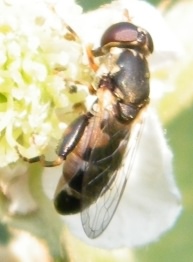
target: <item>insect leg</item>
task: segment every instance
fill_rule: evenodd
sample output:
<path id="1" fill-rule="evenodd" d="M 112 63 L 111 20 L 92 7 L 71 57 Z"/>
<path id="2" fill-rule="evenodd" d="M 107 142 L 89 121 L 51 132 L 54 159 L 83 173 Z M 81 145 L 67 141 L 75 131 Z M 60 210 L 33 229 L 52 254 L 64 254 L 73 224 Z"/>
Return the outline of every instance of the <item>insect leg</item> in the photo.
<path id="1" fill-rule="evenodd" d="M 20 152 L 18 148 L 19 147 L 15 147 L 16 150 L 21 159 L 25 161 L 26 162 L 30 163 L 41 162 L 41 164 L 45 167 L 50 167 L 57 166 L 61 164 L 63 160 L 61 157 L 59 157 L 53 161 L 49 161 L 45 160 L 45 159 L 44 155 L 38 156 L 31 158 L 24 157 Z"/>
<path id="2" fill-rule="evenodd" d="M 98 70 L 99 66 L 95 63 L 94 58 L 95 54 L 93 50 L 92 51 L 92 47 L 93 46 L 89 45 L 86 47 L 86 51 L 88 58 L 90 66 L 93 70 L 95 72 Z"/>

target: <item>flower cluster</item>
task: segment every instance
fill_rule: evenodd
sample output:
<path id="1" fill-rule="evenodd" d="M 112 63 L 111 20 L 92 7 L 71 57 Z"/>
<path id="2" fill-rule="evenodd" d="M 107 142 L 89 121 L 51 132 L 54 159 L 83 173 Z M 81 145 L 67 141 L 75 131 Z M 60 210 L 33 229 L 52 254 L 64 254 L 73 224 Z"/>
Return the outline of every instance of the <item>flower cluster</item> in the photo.
<path id="1" fill-rule="evenodd" d="M 44 1 L 34 1 L 32 2 L 19 0 L 21 1 L 1 1 L 0 4 L 1 15 L 0 20 L 0 136 L 1 140 L 0 155 L 0 166 L 2 167 L 16 161 L 19 157 L 14 147 L 18 146 L 23 154 L 28 157 L 39 154 L 44 147 L 48 144 L 48 140 L 51 137 L 57 138 L 61 131 L 61 127 L 57 113 L 57 108 L 63 108 L 63 111 L 70 111 L 74 103 L 80 102 L 84 100 L 86 93 L 84 90 L 78 92 L 78 94 L 70 94 L 71 86 L 75 85 L 75 81 L 81 83 L 85 72 L 89 75 L 86 65 L 82 46 L 77 36 L 70 31 L 65 20 L 68 15 L 73 12 L 78 16 L 81 12 L 81 8 L 77 6 L 71 1 L 64 5 L 62 1 Z M 63 16 L 58 13 L 62 8 Z M 85 76 L 83 81 L 86 82 Z"/>

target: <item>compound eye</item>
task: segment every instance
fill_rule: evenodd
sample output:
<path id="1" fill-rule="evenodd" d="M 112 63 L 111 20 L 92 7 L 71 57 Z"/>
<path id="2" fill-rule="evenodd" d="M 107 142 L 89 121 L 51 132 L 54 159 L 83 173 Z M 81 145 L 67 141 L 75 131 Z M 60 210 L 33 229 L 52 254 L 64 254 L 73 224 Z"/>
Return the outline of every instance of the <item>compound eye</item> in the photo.
<path id="1" fill-rule="evenodd" d="M 146 41 L 147 51 L 148 49 L 149 53 L 152 53 L 154 49 L 154 47 L 153 40 L 151 36 L 147 31 L 146 34 Z"/>
<path id="2" fill-rule="evenodd" d="M 119 44 L 120 43 L 127 43 L 132 42 L 137 40 L 138 34 L 137 27 L 134 25 L 130 23 L 126 22 L 120 22 L 109 27 L 104 33 L 101 40 L 101 47 L 111 43 L 117 43 L 117 47 Z"/>
<path id="3" fill-rule="evenodd" d="M 153 41 L 151 35 L 146 31 L 140 31 L 141 30 L 143 29 L 139 28 L 139 33 L 138 34 L 136 47 L 137 45 L 142 51 L 143 49 L 145 53 L 148 54 L 153 52 Z"/>
<path id="4" fill-rule="evenodd" d="M 127 22 L 121 22 L 112 25 L 105 31 L 101 39 L 101 43 L 100 47 L 92 51 L 93 56 L 98 57 L 96 56 L 101 56 L 108 52 L 113 47 L 125 48 L 134 49 L 140 51 L 142 54 L 147 55 L 153 52 L 153 41 L 150 34 L 145 30 L 139 27 L 138 27 L 131 23 Z"/>
<path id="5" fill-rule="evenodd" d="M 146 34 L 143 32 L 139 32 L 138 34 L 137 41 L 140 45 L 144 45 L 146 42 Z"/>

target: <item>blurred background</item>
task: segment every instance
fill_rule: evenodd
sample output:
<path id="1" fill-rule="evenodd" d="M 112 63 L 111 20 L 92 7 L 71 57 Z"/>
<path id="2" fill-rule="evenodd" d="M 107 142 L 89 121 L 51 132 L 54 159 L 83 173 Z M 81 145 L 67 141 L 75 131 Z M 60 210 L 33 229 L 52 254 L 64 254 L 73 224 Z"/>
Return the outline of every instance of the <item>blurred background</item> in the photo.
<path id="1" fill-rule="evenodd" d="M 158 110 L 167 135 L 168 142 L 171 147 L 174 154 L 174 169 L 176 180 L 182 194 L 183 210 L 181 215 L 172 229 L 162 236 L 160 240 L 147 246 L 134 251 L 135 258 L 137 262 L 168 262 L 172 261 L 179 262 L 183 261 L 190 262 L 193 258 L 193 158 L 193 83 L 192 75 L 193 61 L 193 34 L 189 31 L 193 23 L 193 17 L 189 14 L 193 13 L 193 1 L 169 1 L 149 0 L 149 2 L 158 8 L 164 7 L 163 15 L 171 31 L 177 36 L 180 43 L 184 49 L 184 54 L 176 64 L 172 70 L 166 77 L 174 85 L 175 89 L 170 93 L 165 95 L 160 104 Z M 111 2 L 112 1 L 94 0 L 96 1 L 84 0 L 77 1 L 86 11 L 94 9 L 100 5 Z M 106 259 L 97 261 L 111 261 Z"/>

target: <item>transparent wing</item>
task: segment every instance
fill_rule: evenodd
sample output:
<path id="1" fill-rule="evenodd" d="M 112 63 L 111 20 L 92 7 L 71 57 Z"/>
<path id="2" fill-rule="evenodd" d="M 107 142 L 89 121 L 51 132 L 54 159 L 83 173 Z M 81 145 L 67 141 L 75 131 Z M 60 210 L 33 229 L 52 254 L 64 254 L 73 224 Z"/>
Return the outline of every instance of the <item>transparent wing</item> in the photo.
<path id="1" fill-rule="evenodd" d="M 138 121 L 124 133 L 124 137 L 121 141 L 117 148 L 105 157 L 95 162 L 95 149 L 93 149 L 90 155 L 89 163 L 85 171 L 84 178 L 82 196 L 82 207 L 81 218 L 84 231 L 89 238 L 96 238 L 104 231 L 110 222 L 117 208 L 125 188 L 129 176 L 131 171 L 140 136 L 141 136 L 143 125 L 143 120 Z M 93 165 L 99 167 L 100 172 L 97 173 Z M 113 137 L 111 137 L 111 143 L 113 143 Z M 95 173 L 94 177 L 89 174 Z M 105 126 L 105 128 L 111 128 L 110 124 L 109 127 Z M 120 161 L 120 165 L 116 163 Z"/>

